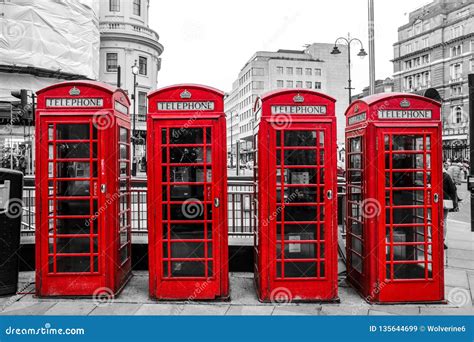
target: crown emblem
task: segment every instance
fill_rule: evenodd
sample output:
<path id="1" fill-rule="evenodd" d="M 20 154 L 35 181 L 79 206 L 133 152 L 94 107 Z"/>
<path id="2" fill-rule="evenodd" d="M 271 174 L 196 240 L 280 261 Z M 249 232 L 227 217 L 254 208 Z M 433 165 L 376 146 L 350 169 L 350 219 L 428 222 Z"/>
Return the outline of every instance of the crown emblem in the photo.
<path id="1" fill-rule="evenodd" d="M 293 101 L 296 103 L 300 103 L 304 102 L 304 97 L 302 95 L 298 94 L 293 98 Z"/>
<path id="2" fill-rule="evenodd" d="M 180 95 L 181 99 L 187 99 L 191 98 L 192 95 L 191 94 L 188 90 L 185 89 Z"/>
<path id="3" fill-rule="evenodd" d="M 356 104 L 354 107 L 354 113 L 358 113 L 359 111 L 359 106 Z"/>
<path id="4" fill-rule="evenodd" d="M 407 99 L 403 99 L 400 103 L 400 105 L 403 109 L 404 108 L 410 107 L 410 103 Z"/>
<path id="5" fill-rule="evenodd" d="M 81 94 L 79 93 L 81 93 L 79 89 L 74 86 L 74 87 L 70 89 L 69 94 L 72 96 L 77 96 Z"/>

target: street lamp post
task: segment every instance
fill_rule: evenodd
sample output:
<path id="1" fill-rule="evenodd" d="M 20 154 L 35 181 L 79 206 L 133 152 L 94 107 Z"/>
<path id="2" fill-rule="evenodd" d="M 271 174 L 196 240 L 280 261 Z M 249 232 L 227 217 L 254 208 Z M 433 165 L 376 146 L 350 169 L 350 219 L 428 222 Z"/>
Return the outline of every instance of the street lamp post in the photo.
<path id="1" fill-rule="evenodd" d="M 356 55 L 362 58 L 363 58 L 368 55 L 367 54 L 363 47 L 362 41 L 360 39 L 356 38 L 352 38 L 350 37 L 350 33 L 348 33 L 348 37 L 347 38 L 343 37 L 340 37 L 336 39 L 334 47 L 330 54 L 334 54 L 333 55 L 341 54 L 341 52 L 337 46 L 338 42 L 342 40 L 347 46 L 348 48 L 348 87 L 345 89 L 348 89 L 349 97 L 349 105 L 352 101 L 352 89 L 351 70 L 351 44 L 355 42 L 360 44 L 361 47 L 359 53 Z"/>
<path id="2" fill-rule="evenodd" d="M 136 176 L 137 170 L 137 166 L 135 160 L 135 154 L 136 152 L 135 145 L 136 115 L 136 95 L 137 83 L 136 79 L 139 72 L 139 68 L 137 64 L 137 60 L 135 60 L 135 64 L 131 67 L 133 76 L 133 111 L 132 116 L 133 114 L 132 123 L 132 136 L 131 140 L 132 144 L 132 176 Z"/>
<path id="3" fill-rule="evenodd" d="M 239 114 L 235 111 L 232 111 L 230 114 L 231 133 L 231 149 L 230 147 L 231 154 L 230 159 L 231 169 L 233 166 L 233 120 L 234 114 Z"/>

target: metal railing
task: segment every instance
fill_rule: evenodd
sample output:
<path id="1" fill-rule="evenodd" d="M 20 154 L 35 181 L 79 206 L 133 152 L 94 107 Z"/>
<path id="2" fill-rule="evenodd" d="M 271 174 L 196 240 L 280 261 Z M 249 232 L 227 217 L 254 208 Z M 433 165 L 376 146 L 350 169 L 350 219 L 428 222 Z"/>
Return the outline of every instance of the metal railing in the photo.
<path id="1" fill-rule="evenodd" d="M 229 177 L 228 182 L 228 228 L 229 236 L 234 237 L 248 237 L 252 236 L 255 226 L 255 222 L 253 214 L 255 204 L 254 200 L 253 183 L 252 177 Z M 147 220 L 147 183 L 146 179 L 132 179 L 131 195 L 132 217 L 131 215 L 132 230 L 132 234 L 136 236 L 146 236 L 148 231 Z M 21 232 L 23 236 L 34 236 L 35 228 L 35 196 L 34 179 L 30 177 L 25 178 L 23 204 L 24 202 Z M 338 184 L 338 195 L 341 201 L 345 195 L 345 184 L 340 180 Z"/>

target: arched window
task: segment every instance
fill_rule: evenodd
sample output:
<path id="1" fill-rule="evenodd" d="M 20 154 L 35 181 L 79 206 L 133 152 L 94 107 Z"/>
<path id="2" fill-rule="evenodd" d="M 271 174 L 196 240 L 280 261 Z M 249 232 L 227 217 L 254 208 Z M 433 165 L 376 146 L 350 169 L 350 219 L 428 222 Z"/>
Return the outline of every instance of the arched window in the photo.
<path id="1" fill-rule="evenodd" d="M 461 106 L 458 106 L 454 108 L 454 112 L 453 121 L 455 124 L 458 124 L 462 123 L 463 111 Z"/>

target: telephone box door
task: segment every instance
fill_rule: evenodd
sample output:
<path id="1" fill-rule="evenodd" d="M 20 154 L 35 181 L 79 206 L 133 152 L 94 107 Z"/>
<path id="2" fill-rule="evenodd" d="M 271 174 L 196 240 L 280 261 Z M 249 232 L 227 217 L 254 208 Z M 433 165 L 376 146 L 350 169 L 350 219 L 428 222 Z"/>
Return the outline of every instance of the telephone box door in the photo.
<path id="1" fill-rule="evenodd" d="M 90 295 L 96 288 L 101 286 L 104 274 L 103 243 L 101 234 L 102 222 L 94 216 L 102 202 L 99 186 L 102 182 L 99 169 L 100 151 L 98 147 L 101 131 L 96 128 L 91 119 L 61 118 L 61 121 L 45 119 L 40 123 L 48 128 L 42 130 L 40 139 L 44 147 L 39 152 L 38 159 L 43 161 L 38 169 L 43 179 L 48 179 L 49 188 L 41 188 L 41 210 L 44 224 L 48 225 L 48 229 L 44 229 L 43 239 L 48 239 L 47 243 L 40 243 L 41 257 L 44 261 L 41 267 L 45 267 L 41 281 L 46 292 L 51 294 L 74 295 Z M 62 276 L 50 282 L 56 276 Z"/>
<path id="2" fill-rule="evenodd" d="M 225 199 L 220 195 L 224 192 L 219 185 L 226 169 L 217 165 L 226 165 L 218 159 L 222 153 L 218 152 L 219 147 L 212 141 L 218 141 L 217 136 L 226 132 L 220 132 L 216 120 L 156 120 L 154 132 L 158 132 L 157 138 L 162 148 L 158 152 L 154 165 L 158 178 L 153 184 L 157 187 L 154 192 L 162 196 L 154 200 L 161 202 L 156 213 L 158 226 L 153 230 L 159 235 L 155 237 L 158 266 L 157 295 L 161 298 L 184 298 L 191 296 L 195 299 L 214 299 L 220 291 L 220 281 L 221 255 L 220 246 L 222 237 L 218 229 L 221 219 L 217 209 Z"/>
<path id="3" fill-rule="evenodd" d="M 270 180 L 270 184 L 275 184 L 275 188 L 270 190 L 270 197 L 275 199 L 270 205 L 270 211 L 275 213 L 270 232 L 274 232 L 270 238 L 271 289 L 283 287 L 304 297 L 307 292 L 313 293 L 316 288 L 321 295 L 321 299 L 334 298 L 336 290 L 331 278 L 332 270 L 338 265 L 333 265 L 330 260 L 338 260 L 331 256 L 337 251 L 336 218 L 335 213 L 336 185 L 335 172 L 330 171 L 336 168 L 335 149 L 331 124 L 319 123 L 293 123 L 288 127 L 271 126 L 270 140 L 273 147 L 270 151 L 270 165 L 276 165 L 275 180 Z M 311 280 L 309 283 L 301 280 Z M 314 300 L 314 294 L 309 295 Z"/>
<path id="4" fill-rule="evenodd" d="M 423 128 L 407 129 L 385 128 L 378 131 L 378 150 L 383 152 L 383 158 L 379 158 L 378 189 L 385 189 L 379 191 L 381 210 L 379 226 L 380 255 L 385 257 L 379 259 L 379 273 L 385 275 L 386 283 L 380 296 L 389 296 L 380 300 L 397 301 L 397 293 L 402 294 L 405 300 L 422 301 L 425 295 L 432 297 L 434 293 L 441 291 L 438 271 L 441 258 L 440 241 L 443 237 L 441 224 L 442 186 L 442 179 L 439 179 L 441 163 L 439 149 L 441 145 L 438 139 L 438 128 Z"/>

